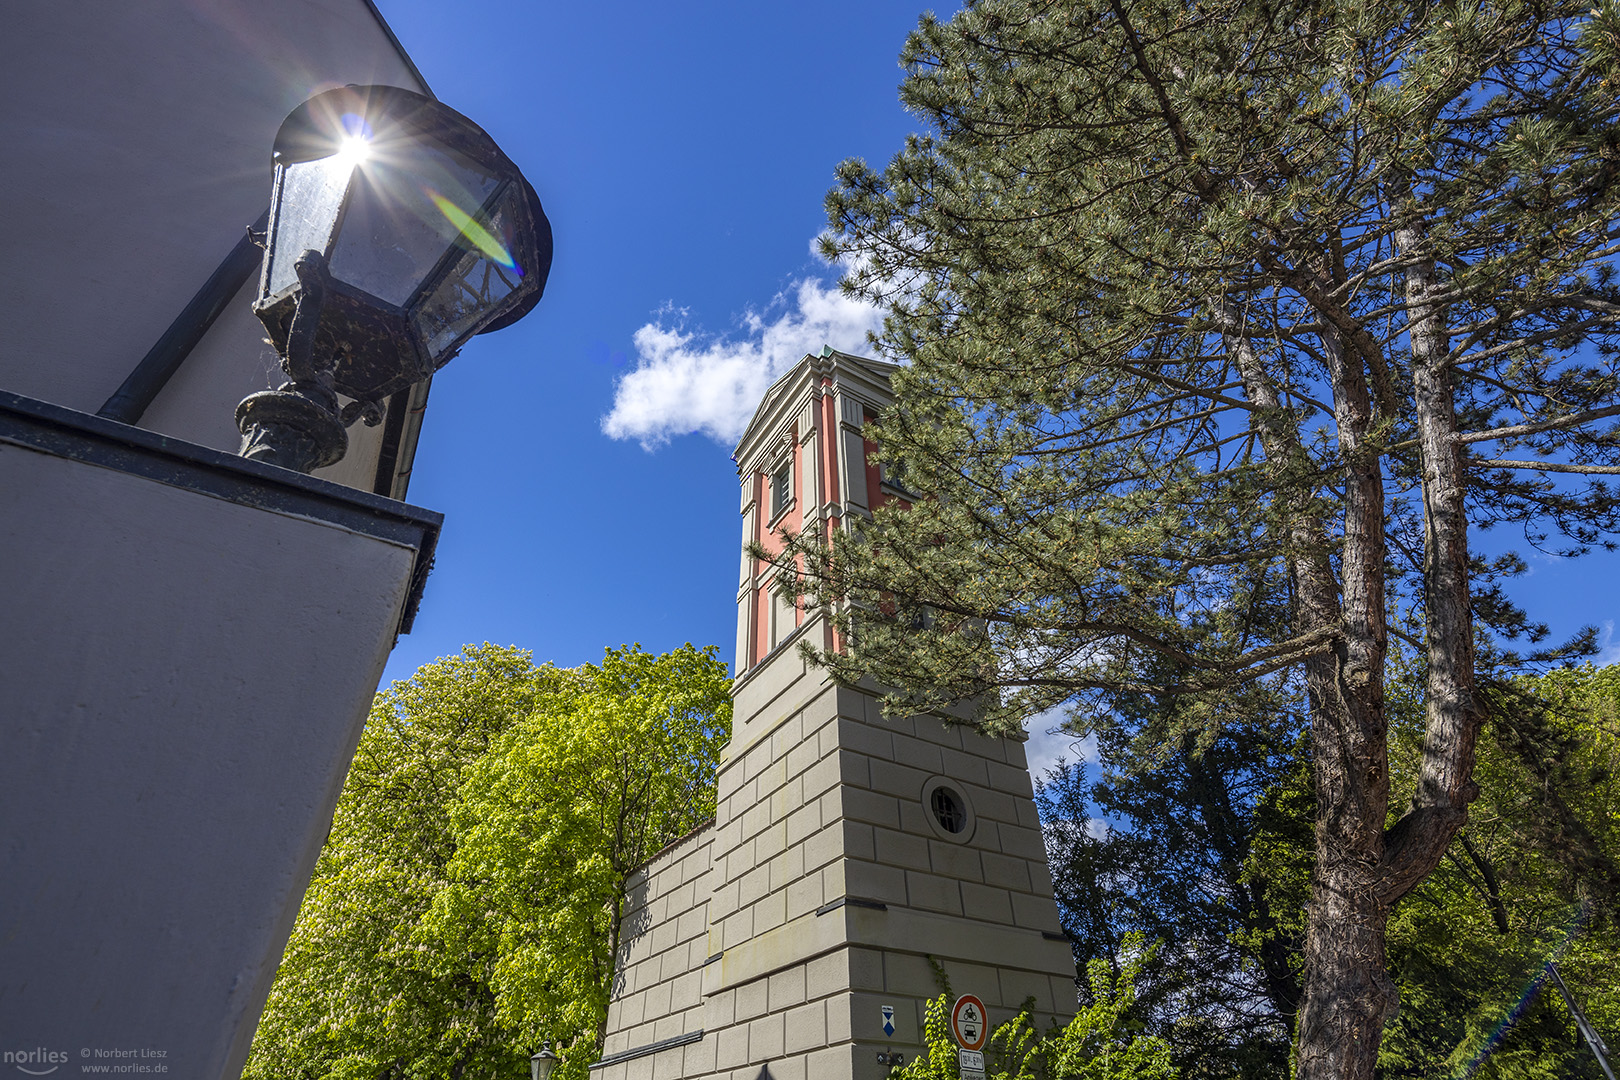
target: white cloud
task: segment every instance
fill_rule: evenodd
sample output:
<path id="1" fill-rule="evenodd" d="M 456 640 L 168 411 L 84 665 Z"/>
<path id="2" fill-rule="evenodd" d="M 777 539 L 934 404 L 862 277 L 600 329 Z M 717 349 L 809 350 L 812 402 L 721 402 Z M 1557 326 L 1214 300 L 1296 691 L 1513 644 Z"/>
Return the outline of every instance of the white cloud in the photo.
<path id="1" fill-rule="evenodd" d="M 1602 621 L 1598 644 L 1599 652 L 1595 660 L 1596 665 L 1600 667 L 1620 663 L 1620 641 L 1616 641 L 1615 628 L 1615 623 L 1613 619 Z"/>
<path id="2" fill-rule="evenodd" d="M 678 435 L 700 432 L 730 447 L 738 439 L 772 381 L 808 353 L 819 352 L 825 343 L 843 351 L 864 352 L 867 334 L 881 328 L 882 312 L 868 303 L 844 296 L 835 284 L 811 277 L 798 281 L 762 311 L 749 310 L 742 320 L 742 334 L 739 338 L 718 337 L 685 330 L 683 310 L 670 307 L 660 312 L 657 320 L 642 326 L 633 337 L 637 354 L 636 367 L 618 380 L 612 410 L 602 419 L 602 431 L 614 439 L 638 439 L 650 451 Z"/>
<path id="3" fill-rule="evenodd" d="M 1027 722 L 1029 737 L 1025 749 L 1032 778 L 1039 780 L 1056 766 L 1059 756 L 1072 764 L 1078 761 L 1097 762 L 1098 756 L 1094 735 L 1081 740 L 1061 728 L 1067 710 L 1067 706 L 1060 706 L 1030 718 Z"/>

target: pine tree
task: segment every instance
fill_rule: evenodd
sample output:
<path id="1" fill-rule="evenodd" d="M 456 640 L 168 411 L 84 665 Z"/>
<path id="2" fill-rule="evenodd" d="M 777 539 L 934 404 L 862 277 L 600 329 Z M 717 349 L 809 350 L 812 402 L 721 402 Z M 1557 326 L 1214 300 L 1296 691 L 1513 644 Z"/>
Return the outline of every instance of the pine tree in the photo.
<path id="1" fill-rule="evenodd" d="M 1620 312 L 1613 265 L 1620 184 L 1620 19 L 1611 8 L 1551 0 L 978 0 L 946 23 L 925 17 L 905 48 L 902 99 L 927 125 L 882 172 L 847 162 L 830 197 L 827 252 L 856 266 L 847 286 L 890 309 L 879 347 L 910 365 L 895 377 L 896 403 L 875 428 L 888 477 L 925 497 L 878 511 L 858 544 L 800 539 L 806 588 L 837 611 L 854 649 L 822 658 L 840 678 L 876 677 L 901 710 L 978 699 L 990 731 L 1067 701 L 1102 710 L 1120 693 L 1216 696 L 1245 683 L 1301 693 L 1313 754 L 1316 850 L 1295 1058 L 1299 1077 L 1366 1080 L 1398 998 L 1384 961 L 1387 911 L 1437 864 L 1467 814 L 1484 700 L 1476 685 L 1476 634 L 1533 629 L 1499 587 L 1515 559 L 1481 560 L 1470 547 L 1470 528 L 1517 524 L 1531 543 L 1579 552 L 1620 528 L 1620 508 L 1601 476 L 1620 472 L 1614 351 Z M 1423 744 L 1411 803 L 1391 817 L 1384 679 L 1394 609 L 1417 610 L 1426 681 Z"/>

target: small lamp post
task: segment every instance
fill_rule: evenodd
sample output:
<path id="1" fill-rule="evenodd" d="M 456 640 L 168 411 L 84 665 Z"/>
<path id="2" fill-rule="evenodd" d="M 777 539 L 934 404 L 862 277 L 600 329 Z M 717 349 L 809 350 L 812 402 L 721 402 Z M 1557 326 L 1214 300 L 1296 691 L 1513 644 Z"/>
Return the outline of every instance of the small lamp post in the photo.
<path id="1" fill-rule="evenodd" d="M 530 1057 L 531 1080 L 548 1080 L 559 1059 L 552 1052 L 547 1044 L 537 1053 Z"/>
<path id="2" fill-rule="evenodd" d="M 306 472 L 338 462 L 347 450 L 347 428 L 357 419 L 378 423 L 383 399 L 435 373 L 473 336 L 510 325 L 525 315 L 541 297 L 552 259 L 551 228 L 532 186 L 485 132 L 453 109 L 408 90 L 381 86 L 351 86 L 319 94 L 290 113 L 275 139 L 273 193 L 260 286 L 253 310 L 266 327 L 288 381 L 278 388 L 250 395 L 236 408 L 243 456 Z"/>

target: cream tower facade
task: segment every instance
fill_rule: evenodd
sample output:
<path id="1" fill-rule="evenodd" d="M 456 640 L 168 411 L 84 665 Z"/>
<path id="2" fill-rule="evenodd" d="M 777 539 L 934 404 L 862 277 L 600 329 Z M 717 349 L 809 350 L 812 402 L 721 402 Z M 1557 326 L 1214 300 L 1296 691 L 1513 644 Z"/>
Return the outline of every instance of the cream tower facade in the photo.
<path id="1" fill-rule="evenodd" d="M 604 1050 L 592 1080 L 881 1080 L 894 1054 L 909 1060 L 920 1050 L 924 1003 L 940 993 L 934 965 L 942 967 L 955 993 L 979 996 L 998 1023 L 1032 1000 L 1041 1023 L 1074 1013 L 1076 965 L 1059 926 L 1022 741 L 988 738 L 930 716 L 885 718 L 873 693 L 837 686 L 798 655 L 801 640 L 829 649 L 837 644 L 826 618 L 805 612 L 779 587 L 767 563 L 742 555 L 733 731 L 719 769 L 716 820 L 661 852 L 632 880 Z M 888 400 L 892 366 L 826 349 L 804 359 L 772 385 L 738 447 L 744 540 L 771 545 L 776 534 L 812 528 L 832 537 L 904 492 L 885 484 L 862 428 Z"/>

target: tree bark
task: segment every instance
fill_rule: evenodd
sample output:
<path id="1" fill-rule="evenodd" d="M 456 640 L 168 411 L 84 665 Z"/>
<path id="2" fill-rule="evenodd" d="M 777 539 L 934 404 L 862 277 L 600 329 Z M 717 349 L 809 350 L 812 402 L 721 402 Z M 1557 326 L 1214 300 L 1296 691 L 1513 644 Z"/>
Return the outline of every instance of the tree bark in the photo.
<path id="1" fill-rule="evenodd" d="M 1467 819 L 1467 807 L 1478 791 L 1471 778 L 1483 712 L 1476 693 L 1464 473 L 1451 374 L 1447 366 L 1449 347 L 1445 308 L 1433 298 L 1438 294 L 1433 258 L 1413 262 L 1404 273 L 1418 442 L 1421 456 L 1425 537 L 1424 568 L 1427 677 L 1425 731 L 1419 775 L 1411 806 L 1386 836 L 1380 892 L 1386 905 L 1401 898 L 1438 864 L 1455 833 Z M 1422 226 L 1410 223 L 1396 230 L 1397 247 L 1413 255 L 1424 250 Z"/>
<path id="2" fill-rule="evenodd" d="M 1321 335 L 1332 388 L 1345 495 L 1338 630 L 1332 653 L 1307 660 L 1317 806 L 1315 829 L 1317 850 L 1306 936 L 1304 993 L 1296 1041 L 1296 1074 L 1302 1080 L 1372 1080 L 1382 1027 L 1398 1006 L 1398 994 L 1386 971 L 1385 936 L 1388 910 L 1377 890 L 1388 801 L 1387 746 L 1383 677 L 1386 650 L 1384 486 L 1378 448 L 1367 445 L 1374 414 L 1361 360 L 1348 355 L 1339 334 L 1328 324 Z M 1331 587 L 1331 567 L 1318 564 L 1312 571 L 1327 579 L 1316 588 Z M 1307 614 L 1314 624 L 1329 616 L 1323 601 Z"/>
<path id="3" fill-rule="evenodd" d="M 1317 798 L 1317 856 L 1305 945 L 1305 972 L 1296 1043 L 1297 1076 L 1304 1080 L 1371 1080 L 1381 1028 L 1398 999 L 1386 972 L 1384 943 L 1387 912 L 1377 890 L 1388 789 L 1382 671 L 1387 643 L 1384 625 L 1384 491 L 1378 455 L 1365 441 L 1373 418 L 1366 377 L 1358 364 L 1348 359 L 1336 333 L 1325 333 L 1341 452 L 1346 464 L 1342 596 L 1327 549 L 1324 523 L 1301 502 L 1287 519 L 1297 633 L 1333 630 L 1332 649 L 1305 660 Z M 1284 421 L 1279 398 L 1256 354 L 1243 337 L 1241 313 L 1228 301 L 1222 308 L 1226 347 L 1236 362 L 1249 400 L 1263 409 L 1254 420 L 1269 459 L 1280 469 L 1302 452 L 1294 426 Z"/>

